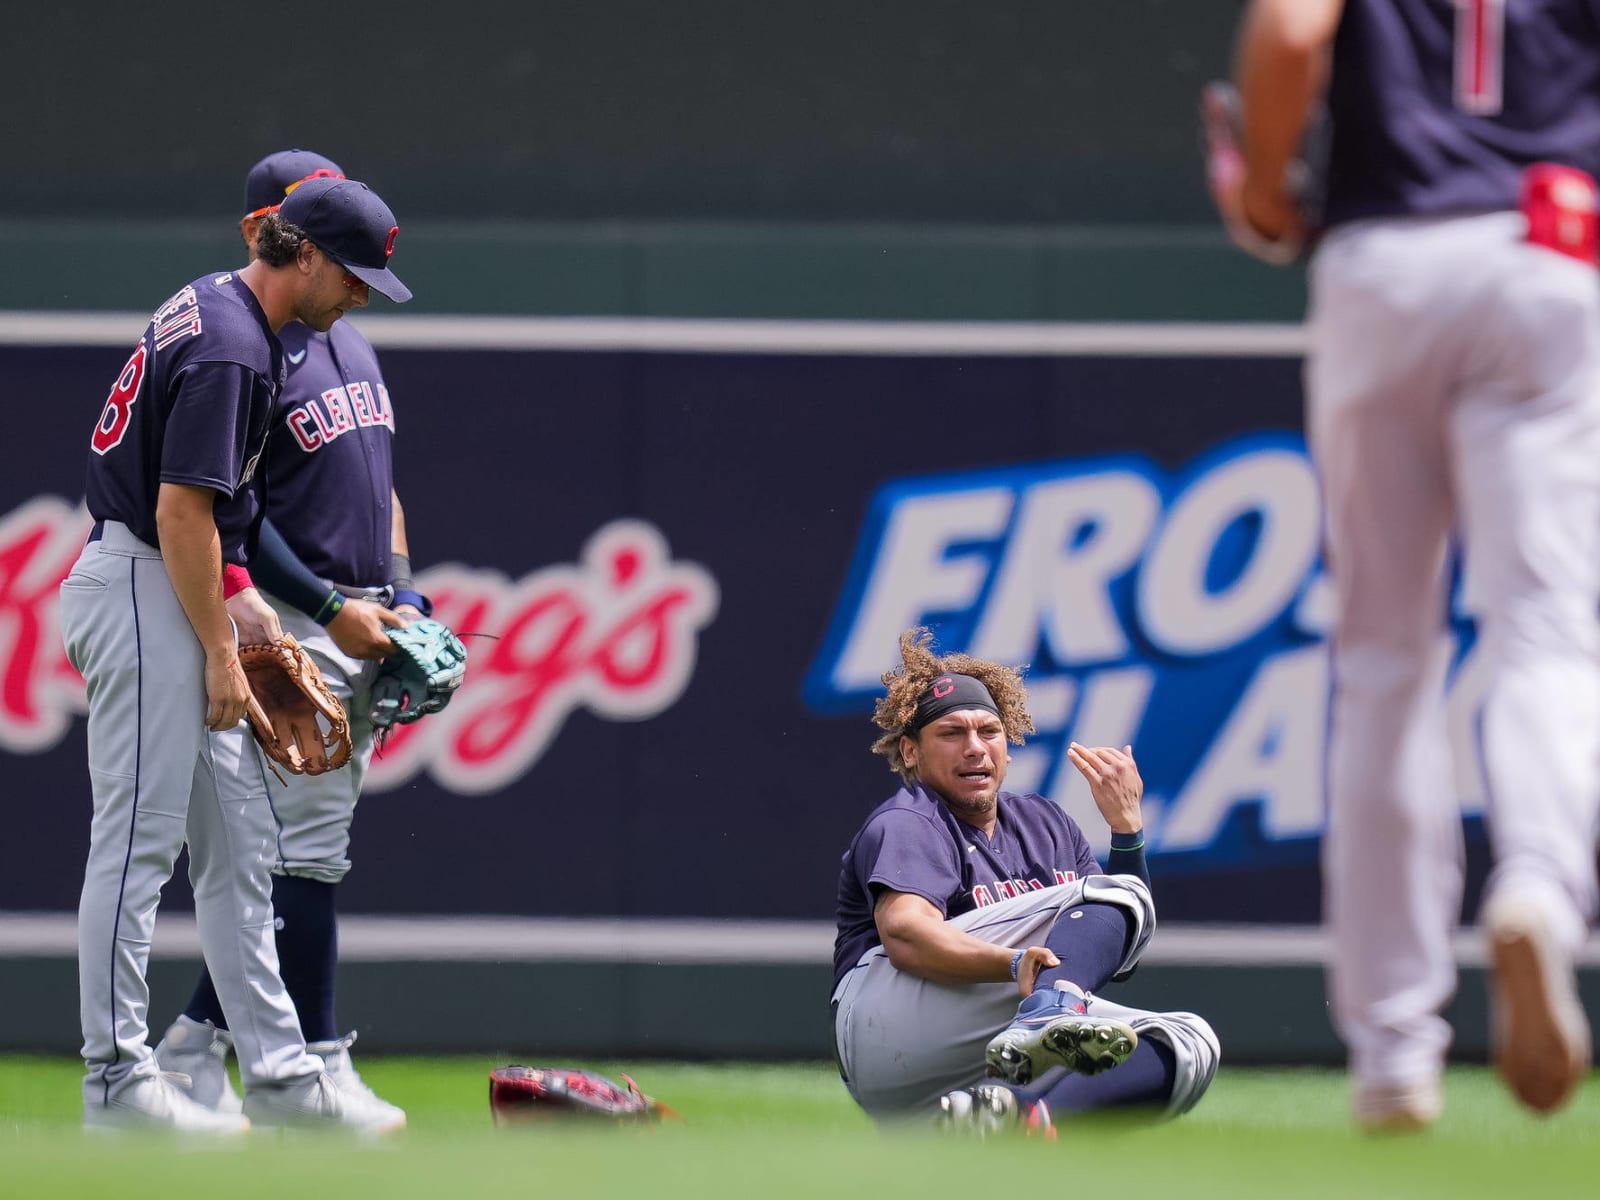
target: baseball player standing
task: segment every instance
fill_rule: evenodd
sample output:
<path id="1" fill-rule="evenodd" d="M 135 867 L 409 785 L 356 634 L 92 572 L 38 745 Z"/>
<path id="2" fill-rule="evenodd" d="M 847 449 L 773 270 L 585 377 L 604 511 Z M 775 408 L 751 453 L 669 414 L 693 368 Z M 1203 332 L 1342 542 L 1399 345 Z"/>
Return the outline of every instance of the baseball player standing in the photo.
<path id="1" fill-rule="evenodd" d="M 88 683 L 88 760 L 95 807 L 79 915 L 80 989 L 85 1061 L 84 1118 L 87 1127 L 151 1126 L 227 1135 L 261 1124 L 336 1123 L 374 1131 L 395 1127 L 384 1113 L 347 1102 L 307 1047 L 279 975 L 272 935 L 269 878 L 276 829 L 266 803 L 234 803 L 220 790 L 214 735 L 237 728 L 250 693 L 238 661 L 235 621 L 246 637 L 270 636 L 276 623 L 239 567 L 256 551 L 263 452 L 282 375 L 283 352 L 276 333 L 294 320 L 324 331 L 365 299 L 365 286 L 399 287 L 386 267 L 395 222 L 386 205 L 362 184 L 336 194 L 307 188 L 275 217 L 260 260 L 239 271 L 206 276 L 187 285 L 157 310 L 117 379 L 92 434 L 86 492 L 94 531 L 61 589 L 61 621 L 68 657 Z M 247 1115 L 215 1113 L 195 1103 L 162 1074 L 147 1043 L 147 961 L 160 893 L 187 839 L 199 934 L 236 1035 Z"/>
<path id="2" fill-rule="evenodd" d="M 1287 172 L 1319 97 L 1331 123 L 1322 236 L 1311 270 L 1308 437 L 1324 491 L 1328 560 L 1338 594 L 1325 872 L 1334 953 L 1329 976 L 1336 1023 L 1349 1049 L 1357 1121 L 1374 1130 L 1423 1128 L 1442 1112 L 1441 1072 L 1450 1032 L 1439 1012 L 1456 985 L 1450 937 L 1463 900 L 1462 845 L 1442 703 L 1449 652 L 1439 627 L 1449 601 L 1448 542 L 1459 534 L 1467 606 L 1478 622 L 1476 655 L 1488 681 L 1479 731 L 1495 863 L 1483 907 L 1493 967 L 1494 1053 L 1499 1072 L 1525 1106 L 1547 1113 L 1568 1100 L 1590 1061 L 1590 1029 L 1575 990 L 1573 958 L 1596 911 L 1594 837 L 1600 778 L 1600 296 L 1596 284 L 1594 175 L 1600 168 L 1600 5 L 1582 0 L 1254 0 L 1242 20 L 1235 68 L 1242 109 L 1242 173 L 1212 171 L 1213 191 L 1229 227 L 1270 246 L 1293 246 L 1306 235 Z"/>
<path id="3" fill-rule="evenodd" d="M 1095 994 L 1105 983 L 1131 972 L 1154 932 L 1155 917 L 1143 855 L 1142 782 L 1130 751 L 1073 746 L 1069 752 L 1113 833 L 1108 875 L 1102 873 L 1079 826 L 1048 798 L 1001 791 L 1009 759 L 1007 745 L 1034 731 L 1019 671 L 962 654 L 934 656 L 926 629 L 901 635 L 902 668 L 883 677 L 888 689 L 873 717 L 884 733 L 873 746 L 901 776 L 905 786 L 870 815 L 843 858 L 839 883 L 832 1006 L 840 1074 L 855 1101 L 876 1118 L 935 1111 L 951 1127 L 984 1130 L 1008 1126 L 1049 1133 L 1053 1113 L 1140 1105 L 1174 1116 L 1192 1109 L 1210 1086 L 1221 1052 L 1209 1025 L 1193 1013 L 1150 1013 L 1114 1004 Z"/>
<path id="4" fill-rule="evenodd" d="M 383 631 L 408 617 L 431 614 L 430 602 L 412 589 L 403 514 L 392 486 L 391 447 L 395 419 L 374 350 L 354 326 L 342 321 L 325 330 L 291 324 L 280 333 L 288 369 L 266 454 L 269 487 L 260 554 L 252 563 L 252 577 L 269 597 L 282 626 L 302 644 L 347 709 L 355 750 L 348 768 L 319 775 L 295 775 L 269 792 L 278 827 L 272 891 L 281 974 L 309 1044 L 342 1090 L 404 1122 L 404 1113 L 371 1093 L 350 1061 L 354 1032 L 341 1036 L 335 1016 L 336 888 L 347 872 L 351 822 L 374 747 L 369 694 L 378 659 L 393 648 Z M 224 1062 L 233 1040 L 210 972 L 204 973 L 185 1012 L 168 1029 L 155 1054 L 163 1069 L 188 1076 L 192 1098 L 219 1111 L 239 1111 Z M 240 231 L 253 259 L 260 222 L 305 185 L 345 178 L 341 167 L 321 155 L 298 149 L 272 154 L 251 167 Z M 267 804 L 253 741 L 243 726 L 216 736 L 220 789 Z"/>

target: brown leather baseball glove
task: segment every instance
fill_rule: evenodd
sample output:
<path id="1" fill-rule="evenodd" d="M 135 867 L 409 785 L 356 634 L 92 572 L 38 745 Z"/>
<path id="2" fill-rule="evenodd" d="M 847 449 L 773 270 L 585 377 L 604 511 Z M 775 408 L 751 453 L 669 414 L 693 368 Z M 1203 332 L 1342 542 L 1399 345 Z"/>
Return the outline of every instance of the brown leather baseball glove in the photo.
<path id="1" fill-rule="evenodd" d="M 295 774 L 315 775 L 344 767 L 349 761 L 353 748 L 347 715 L 341 702 L 330 689 L 313 660 L 292 636 L 286 633 L 278 641 L 241 646 L 238 653 L 252 693 L 247 712 L 256 737 L 270 759 Z"/>

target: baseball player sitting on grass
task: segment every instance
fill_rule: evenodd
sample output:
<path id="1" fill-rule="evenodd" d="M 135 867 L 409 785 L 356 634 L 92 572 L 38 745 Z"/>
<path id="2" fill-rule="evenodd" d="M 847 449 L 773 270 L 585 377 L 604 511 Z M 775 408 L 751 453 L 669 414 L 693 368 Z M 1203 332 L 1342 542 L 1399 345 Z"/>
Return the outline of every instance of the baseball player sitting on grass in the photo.
<path id="1" fill-rule="evenodd" d="M 266 451 L 268 489 L 260 555 L 252 564 L 254 580 L 267 595 L 281 623 L 309 653 L 347 710 L 355 749 L 348 768 L 319 775 L 290 776 L 285 786 L 271 785 L 268 796 L 279 826 L 272 892 L 281 973 L 312 1054 L 321 1057 L 334 1083 L 356 1103 L 403 1124 L 403 1111 L 374 1095 L 355 1070 L 348 1050 L 356 1035 L 340 1033 L 335 1017 L 336 925 L 334 892 L 347 871 L 351 821 L 374 748 L 371 691 L 382 658 L 396 650 L 388 635 L 431 612 L 431 604 L 412 589 L 403 514 L 392 486 L 391 444 L 395 422 L 375 352 L 359 331 L 343 321 L 326 332 L 294 324 L 281 333 L 288 370 Z M 188 1078 L 189 1095 L 213 1111 L 236 1111 L 239 1105 L 224 1064 L 233 1042 L 210 972 L 204 972 L 184 1013 L 169 1027 L 155 1054 L 162 1068 Z M 298 148 L 269 155 L 250 169 L 240 229 L 253 259 L 260 222 L 302 190 L 337 185 L 345 175 L 334 161 Z M 222 738 L 217 757 L 223 787 L 259 791 L 263 785 L 254 744 L 242 728 Z"/>
<path id="2" fill-rule="evenodd" d="M 918 628 L 901 635 L 902 668 L 884 675 L 887 690 L 873 718 L 885 732 L 873 746 L 905 780 L 902 789 L 872 812 L 844 855 L 839 885 L 833 1009 L 840 1073 L 854 1100 L 876 1118 L 931 1112 L 950 1127 L 983 1133 L 1009 1127 L 1053 1136 L 1052 1118 L 1073 1111 L 1142 1105 L 1172 1117 L 1196 1105 L 1214 1076 L 1221 1050 L 1208 1023 L 1191 1013 L 1151 1013 L 1111 1003 L 1096 994 L 1106 983 L 1130 974 L 1155 929 L 1143 850 L 1140 776 L 1129 749 L 1071 747 L 1069 752 L 1113 833 L 1108 872 L 1103 874 L 1080 827 L 1048 798 L 1001 791 L 1012 744 L 1034 731 L 1019 670 L 962 654 L 934 655 L 929 631 Z"/>

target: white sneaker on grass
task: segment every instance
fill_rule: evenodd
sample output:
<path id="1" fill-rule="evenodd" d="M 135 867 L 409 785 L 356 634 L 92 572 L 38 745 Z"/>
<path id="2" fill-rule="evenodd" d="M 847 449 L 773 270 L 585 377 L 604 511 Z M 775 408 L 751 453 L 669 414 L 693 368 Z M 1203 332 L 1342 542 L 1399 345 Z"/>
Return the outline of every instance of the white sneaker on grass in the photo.
<path id="1" fill-rule="evenodd" d="M 153 1052 L 162 1071 L 186 1076 L 191 1081 L 184 1091 L 197 1103 L 218 1113 L 237 1114 L 243 1111 L 242 1099 L 234 1087 L 228 1073 L 226 1060 L 233 1047 L 232 1035 L 208 1022 L 201 1022 L 180 1014 Z"/>
<path id="2" fill-rule="evenodd" d="M 312 1078 L 282 1085 L 247 1087 L 244 1099 L 244 1112 L 260 1128 L 341 1130 L 368 1136 L 382 1136 L 405 1128 L 405 1115 L 393 1106 L 369 1103 L 360 1097 L 343 1093 L 333 1078 L 325 1070 Z"/>
<path id="3" fill-rule="evenodd" d="M 189 1080 L 172 1072 L 127 1079 L 107 1091 L 102 1084 L 85 1083 L 83 1121 L 85 1129 L 94 1132 L 162 1131 L 223 1137 L 243 1136 L 251 1131 L 251 1121 L 241 1114 L 216 1112 L 191 1100 L 184 1089 Z"/>
<path id="4" fill-rule="evenodd" d="M 326 1071 L 343 1095 L 377 1113 L 382 1113 L 403 1127 L 407 1119 L 403 1110 L 377 1096 L 354 1068 L 349 1050 L 358 1035 L 353 1031 L 344 1037 L 330 1041 L 308 1043 L 308 1052 L 322 1058 Z"/>

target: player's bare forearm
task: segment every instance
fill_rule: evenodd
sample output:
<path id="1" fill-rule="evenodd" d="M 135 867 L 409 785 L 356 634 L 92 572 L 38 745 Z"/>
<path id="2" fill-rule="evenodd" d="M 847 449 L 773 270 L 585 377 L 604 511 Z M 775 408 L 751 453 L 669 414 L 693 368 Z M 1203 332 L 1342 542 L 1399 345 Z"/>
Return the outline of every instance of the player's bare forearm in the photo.
<path id="1" fill-rule="evenodd" d="M 163 562 L 183 610 L 205 653 L 206 725 L 217 732 L 233 727 L 242 719 L 251 693 L 238 659 L 234 630 L 224 603 L 221 543 L 213 515 L 215 493 L 211 489 L 163 482 L 158 493 L 156 524 Z"/>
<path id="2" fill-rule="evenodd" d="M 400 566 L 409 566 L 409 545 L 405 522 L 404 511 L 396 491 L 391 488 L 391 551 L 392 561 L 397 558 L 401 560 Z M 424 614 L 416 605 L 402 601 L 394 605 L 394 611 L 408 620 L 423 618 Z M 409 578 L 409 569 L 403 572 Z"/>
<path id="3" fill-rule="evenodd" d="M 409 557 L 410 553 L 403 508 L 397 493 L 392 488 L 391 493 L 391 553 Z"/>
<path id="4" fill-rule="evenodd" d="M 1254 0 L 1242 21 L 1236 49 L 1234 73 L 1242 110 L 1244 175 L 1242 199 L 1244 217 L 1261 235 L 1274 239 L 1293 234 L 1298 217 L 1285 185 L 1288 166 L 1301 147 L 1313 106 L 1325 87 L 1330 49 L 1343 8 L 1343 0 Z"/>
<path id="5" fill-rule="evenodd" d="M 932 904 L 922 897 L 906 893 L 887 892 L 876 902 L 875 919 L 882 943 L 895 969 L 931 982 L 948 985 L 1010 981 L 1014 949 L 985 942 L 949 924 Z"/>
<path id="6" fill-rule="evenodd" d="M 224 603 L 222 583 L 222 552 L 213 514 L 216 493 L 208 488 L 163 482 L 159 489 L 156 516 L 157 529 L 163 561 L 183 610 L 207 654 L 231 651 L 234 645 L 234 633 Z"/>

